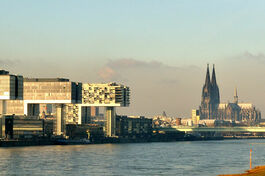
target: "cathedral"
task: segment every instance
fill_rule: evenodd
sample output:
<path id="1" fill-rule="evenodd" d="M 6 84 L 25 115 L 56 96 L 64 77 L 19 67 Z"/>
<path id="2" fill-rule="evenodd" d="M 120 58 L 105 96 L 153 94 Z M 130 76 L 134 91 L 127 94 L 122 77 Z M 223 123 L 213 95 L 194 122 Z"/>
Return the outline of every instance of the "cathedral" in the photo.
<path id="1" fill-rule="evenodd" d="M 261 114 L 259 110 L 258 111 L 252 103 L 239 103 L 238 100 L 237 90 L 235 88 L 234 99 L 233 103 L 220 103 L 220 97 L 219 90 L 216 79 L 215 68 L 213 64 L 213 67 L 211 79 L 210 76 L 209 65 L 207 65 L 207 69 L 205 83 L 202 90 L 201 106 L 199 108 L 200 115 L 200 119 L 207 119 L 224 120 L 228 120 L 245 122 L 250 123 L 255 122 L 259 122 L 261 118 Z"/>

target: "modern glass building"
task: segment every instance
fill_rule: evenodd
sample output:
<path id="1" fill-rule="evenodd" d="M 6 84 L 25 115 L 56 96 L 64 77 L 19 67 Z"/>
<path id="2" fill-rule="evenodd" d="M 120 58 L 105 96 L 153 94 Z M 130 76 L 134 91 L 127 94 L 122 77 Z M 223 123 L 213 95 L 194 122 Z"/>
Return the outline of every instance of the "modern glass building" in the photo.
<path id="1" fill-rule="evenodd" d="M 130 104 L 130 88 L 123 85 L 115 83 L 97 84 L 90 84 L 86 83 L 88 84 L 83 84 L 82 93 L 82 105 L 80 106 L 90 106 L 105 107 L 105 119 L 106 117 L 105 130 L 106 136 L 112 137 L 115 136 L 116 130 L 115 132 L 116 126 L 116 111 L 115 107 L 128 107 Z"/>
<path id="2" fill-rule="evenodd" d="M 23 77 L 19 75 L 13 75 L 9 74 L 9 72 L 4 70 L 0 70 L 0 99 L 3 100 L 22 100 L 23 98 Z"/>
<path id="3" fill-rule="evenodd" d="M 0 100 L 2 99 L 0 108 L 3 115 L 21 115 L 45 118 L 47 114 L 54 117 L 54 135 L 60 135 L 65 134 L 65 124 L 89 124 L 92 114 L 97 115 L 98 113 L 98 107 L 105 107 L 105 115 L 106 119 L 105 128 L 105 132 L 107 136 L 115 136 L 116 113 L 115 110 L 116 107 L 127 107 L 130 103 L 130 92 L 129 88 L 123 85 L 115 83 L 97 84 L 84 84 L 70 81 L 69 79 L 61 78 L 24 78 L 21 76 L 10 75 L 8 71 L 0 70 Z"/>

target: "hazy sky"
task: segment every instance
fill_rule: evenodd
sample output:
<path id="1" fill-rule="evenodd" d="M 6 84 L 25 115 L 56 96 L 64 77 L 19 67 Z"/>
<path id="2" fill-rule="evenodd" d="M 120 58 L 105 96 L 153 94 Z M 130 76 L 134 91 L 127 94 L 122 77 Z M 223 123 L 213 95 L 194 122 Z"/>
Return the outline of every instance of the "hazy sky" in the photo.
<path id="1" fill-rule="evenodd" d="M 8 70 L 15 74 L 21 74 L 27 77 L 64 77 L 69 78 L 73 81 L 92 82 L 102 82 L 115 81 L 130 86 L 131 90 L 131 106 L 127 108 L 121 108 L 117 112 L 132 115 L 150 115 L 161 114 L 164 109 L 168 115 L 176 117 L 190 116 L 191 109 L 199 107 L 202 87 L 204 82 L 207 63 L 216 63 L 216 71 L 222 102 L 232 101 L 234 87 L 238 87 L 239 101 L 252 102 L 265 114 L 265 108 L 265 22 L 265 1 L 251 0 L 223 0 L 219 1 L 205 0 L 174 0 L 97 0 L 93 1 L 85 0 L 66 1 L 58 0 L 47 0 L 43 1 L 29 0 L 0 0 L 0 60 L 1 68 Z"/>

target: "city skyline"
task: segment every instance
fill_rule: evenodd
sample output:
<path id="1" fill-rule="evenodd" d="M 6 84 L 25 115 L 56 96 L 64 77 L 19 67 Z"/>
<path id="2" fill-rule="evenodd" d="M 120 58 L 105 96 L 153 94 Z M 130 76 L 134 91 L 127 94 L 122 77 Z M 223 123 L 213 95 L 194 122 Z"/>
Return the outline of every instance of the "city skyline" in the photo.
<path id="1" fill-rule="evenodd" d="M 161 175 L 242 175 L 244 171 L 248 174 L 265 172 L 264 157 L 265 115 L 265 51 L 264 47 L 265 29 L 265 0 L 259 0 L 143 0 L 78 0 L 72 1 L 0 0 L 0 153 L 1 157 L 0 175 Z"/>
<path id="2" fill-rule="evenodd" d="M 265 112 L 264 101 L 265 97 L 264 90 L 265 84 L 263 80 L 265 61 L 263 39 L 265 25 L 261 23 L 265 14 L 262 8 L 264 1 L 227 1 L 217 2 L 205 1 L 201 2 L 193 1 L 179 1 L 175 2 L 169 1 L 147 1 L 143 2 L 137 1 L 129 3 L 121 1 L 110 2 L 94 1 L 78 1 L 80 3 L 47 1 L 43 3 L 31 1 L 23 2 L 16 1 L 12 2 L 0 1 L 0 25 L 1 29 L 0 52 L 0 58 L 1 68 L 9 71 L 14 74 L 20 74 L 26 77 L 65 77 L 73 81 L 90 82 L 106 82 L 115 81 L 129 86 L 132 90 L 131 107 L 118 110 L 122 114 L 131 114 L 153 116 L 166 111 L 169 116 L 178 117 L 190 117 L 191 111 L 200 104 L 201 94 L 201 87 L 204 80 L 205 69 L 207 63 L 216 64 L 217 79 L 221 95 L 221 102 L 232 101 L 234 88 L 238 88 L 239 101 L 253 102 L 261 111 Z"/>

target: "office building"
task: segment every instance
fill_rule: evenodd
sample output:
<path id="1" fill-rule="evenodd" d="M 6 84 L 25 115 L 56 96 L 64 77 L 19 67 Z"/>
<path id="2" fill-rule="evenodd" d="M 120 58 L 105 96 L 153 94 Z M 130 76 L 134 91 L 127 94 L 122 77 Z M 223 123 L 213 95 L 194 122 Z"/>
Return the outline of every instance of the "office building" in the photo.
<path id="1" fill-rule="evenodd" d="M 67 114 L 72 113 L 67 110 L 71 109 L 73 111 L 75 109 L 67 107 L 71 104 L 81 103 L 82 91 L 81 93 L 82 88 L 82 84 L 69 81 L 68 79 L 60 78 L 24 78 L 24 114 L 31 116 L 39 116 L 41 112 L 40 111 L 40 105 L 47 104 L 52 104 L 55 106 L 56 112 L 55 110 L 56 121 L 54 124 L 54 134 L 59 135 L 64 134 L 65 129 L 65 125 L 68 119 Z M 74 119 L 74 121 L 81 121 L 78 119 Z"/>
<path id="2" fill-rule="evenodd" d="M 129 87 L 127 87 L 123 85 L 115 83 L 109 83 L 105 84 L 83 84 L 82 95 L 82 105 L 79 106 L 88 106 L 105 107 L 105 119 L 106 117 L 105 130 L 106 136 L 111 137 L 112 137 L 116 136 L 115 132 L 116 118 L 116 107 L 125 107 L 129 106 L 130 102 L 130 92 Z"/>
<path id="3" fill-rule="evenodd" d="M 16 102 L 23 99 L 23 77 L 19 75 L 15 75 L 9 74 L 9 72 L 4 70 L 0 70 L 0 114 L 3 115 L 8 114 L 6 113 L 10 111 L 14 112 L 15 111 L 13 107 L 9 109 L 10 105 L 10 100 Z"/>
<path id="4" fill-rule="evenodd" d="M 13 115 L 13 114 L 30 117 L 38 117 L 42 119 L 54 119 L 54 135 L 65 135 L 65 124 L 87 124 L 91 123 L 91 116 L 99 116 L 99 107 L 105 107 L 105 118 L 106 116 L 105 130 L 106 136 L 112 137 L 115 136 L 115 126 L 116 118 L 115 107 L 126 107 L 130 105 L 129 94 L 129 88 L 125 86 L 116 83 L 98 84 L 85 84 L 72 82 L 68 79 L 62 78 L 24 78 L 21 76 L 10 75 L 8 71 L 0 70 L 0 96 L 1 102 L 0 109 L 3 115 Z"/>
<path id="5" fill-rule="evenodd" d="M 0 70 L 0 100 L 22 100 L 23 98 L 23 77 L 19 75 L 15 75 L 9 74 L 9 72 L 4 70 Z"/>

